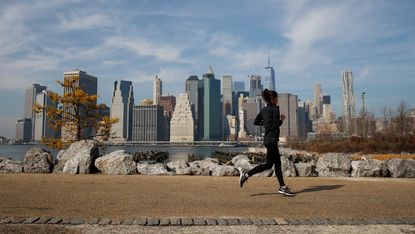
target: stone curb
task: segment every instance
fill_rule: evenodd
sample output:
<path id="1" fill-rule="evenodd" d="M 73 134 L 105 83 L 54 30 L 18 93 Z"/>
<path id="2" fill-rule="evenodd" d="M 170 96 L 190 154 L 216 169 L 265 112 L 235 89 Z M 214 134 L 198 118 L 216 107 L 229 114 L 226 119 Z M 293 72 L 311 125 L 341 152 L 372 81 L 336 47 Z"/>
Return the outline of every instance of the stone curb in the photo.
<path id="1" fill-rule="evenodd" d="M 48 225 L 80 225 L 84 224 L 91 225 L 128 225 L 151 226 L 230 226 L 253 225 L 259 226 L 282 225 L 415 225 L 415 218 L 341 218 L 259 218 L 126 218 L 122 219 L 118 218 L 94 218 L 86 219 L 77 217 L 73 218 L 64 217 L 30 217 L 26 218 L 22 217 L 14 217 L 0 216 L 0 225 L 3 224 L 13 225 L 17 224 Z"/>

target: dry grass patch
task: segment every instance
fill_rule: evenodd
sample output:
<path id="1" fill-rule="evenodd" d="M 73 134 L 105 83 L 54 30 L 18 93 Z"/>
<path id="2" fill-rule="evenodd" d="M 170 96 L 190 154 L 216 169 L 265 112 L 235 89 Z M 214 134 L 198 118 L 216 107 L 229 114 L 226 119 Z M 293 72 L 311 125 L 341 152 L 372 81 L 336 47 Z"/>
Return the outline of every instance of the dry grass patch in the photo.
<path id="1" fill-rule="evenodd" d="M 385 160 L 397 158 L 406 159 L 410 158 L 411 159 L 415 159 L 415 154 L 403 155 L 405 154 L 377 154 L 372 156 L 372 159 L 380 160 L 384 161 Z"/>

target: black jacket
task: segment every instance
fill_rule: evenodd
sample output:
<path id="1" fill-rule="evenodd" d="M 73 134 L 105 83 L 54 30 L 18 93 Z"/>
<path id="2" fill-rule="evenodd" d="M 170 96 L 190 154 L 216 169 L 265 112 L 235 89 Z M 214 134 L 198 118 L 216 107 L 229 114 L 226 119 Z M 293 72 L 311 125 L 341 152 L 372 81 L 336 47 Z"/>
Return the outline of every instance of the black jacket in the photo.
<path id="1" fill-rule="evenodd" d="M 272 143 L 278 142 L 279 141 L 280 129 L 281 124 L 282 126 L 282 122 L 280 119 L 280 115 L 279 106 L 266 105 L 268 106 L 264 107 L 261 111 L 257 116 L 254 121 L 254 125 L 257 125 L 264 126 L 265 129 L 264 142 L 265 145 Z"/>

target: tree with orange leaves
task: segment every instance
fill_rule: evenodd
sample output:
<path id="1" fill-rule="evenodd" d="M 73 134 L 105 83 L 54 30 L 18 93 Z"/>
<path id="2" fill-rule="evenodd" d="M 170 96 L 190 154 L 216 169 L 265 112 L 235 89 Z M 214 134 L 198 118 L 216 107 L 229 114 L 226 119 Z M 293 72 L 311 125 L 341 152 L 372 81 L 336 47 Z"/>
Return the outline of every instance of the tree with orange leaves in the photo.
<path id="1" fill-rule="evenodd" d="M 65 78 L 63 82 L 59 81 L 57 82 L 65 91 L 63 95 L 53 92 L 48 92 L 48 96 L 52 102 L 58 104 L 55 106 L 42 106 L 36 103 L 33 110 L 36 112 L 46 111 L 45 112 L 49 118 L 49 123 L 54 130 L 57 131 L 61 130 L 65 136 L 60 138 L 45 138 L 41 141 L 47 146 L 60 149 L 65 148 L 75 141 L 97 138 L 103 141 L 107 141 L 110 137 L 112 124 L 118 122 L 118 118 L 109 118 L 107 115 L 101 118 L 99 111 L 107 107 L 105 104 L 96 104 L 98 96 L 96 95 L 89 95 L 79 87 L 79 77 L 71 77 L 69 78 Z M 88 130 L 92 130 L 96 134 L 90 134 Z"/>

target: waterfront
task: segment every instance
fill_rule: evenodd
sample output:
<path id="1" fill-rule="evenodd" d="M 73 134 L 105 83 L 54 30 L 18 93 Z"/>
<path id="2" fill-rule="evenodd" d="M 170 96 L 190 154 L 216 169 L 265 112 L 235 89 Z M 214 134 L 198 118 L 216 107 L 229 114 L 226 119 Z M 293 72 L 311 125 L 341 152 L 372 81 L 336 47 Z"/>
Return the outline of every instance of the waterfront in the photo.
<path id="1" fill-rule="evenodd" d="M 231 152 L 239 152 L 246 151 L 248 147 L 230 147 L 208 146 L 108 146 L 105 153 L 109 153 L 113 151 L 123 149 L 130 153 L 133 153 L 139 151 L 165 151 L 169 152 L 169 157 L 168 161 L 172 161 L 180 159 L 184 159 L 187 160 L 188 154 L 192 154 L 203 159 L 211 156 L 212 152 L 216 151 Z M 15 160 L 23 160 L 26 152 L 31 148 L 36 147 L 47 148 L 41 145 L 0 145 L 0 156 L 4 156 L 9 157 Z M 54 158 L 55 158 L 59 150 L 52 149 L 47 149 L 51 152 Z"/>

